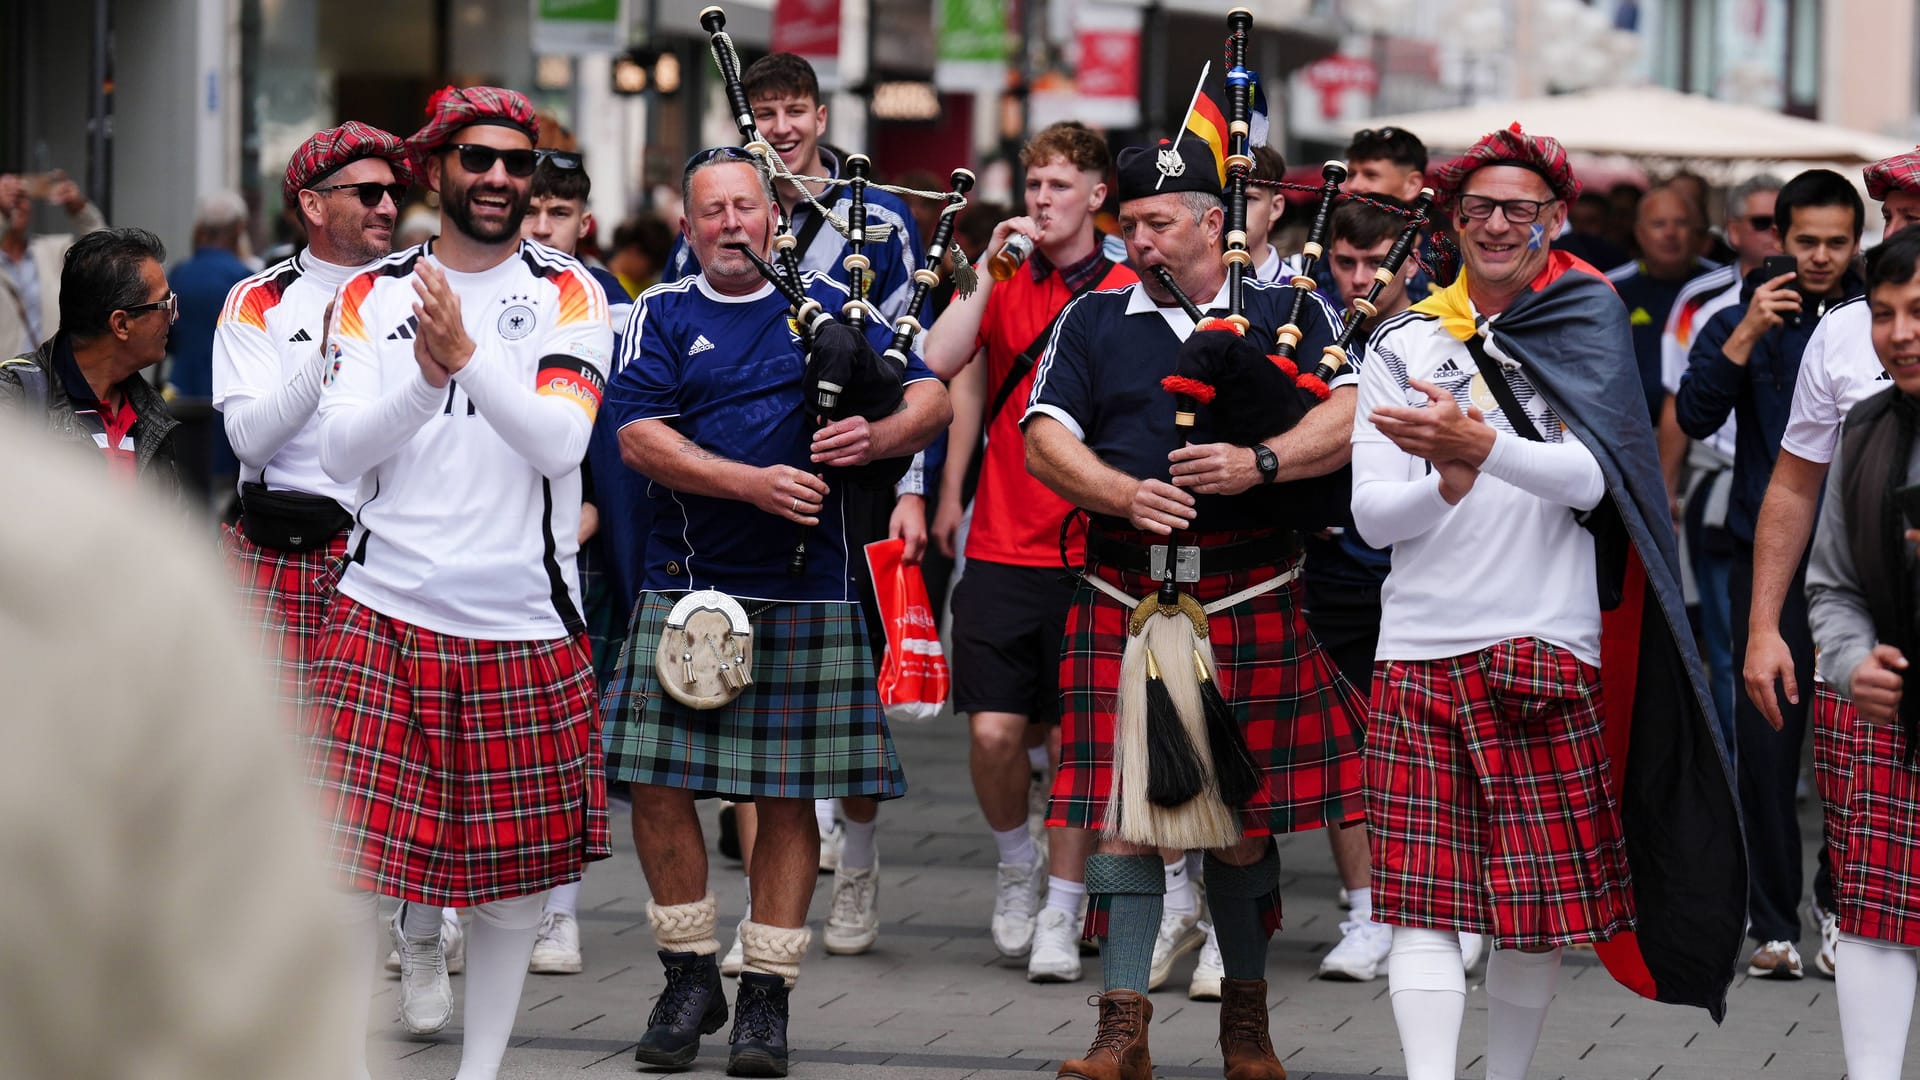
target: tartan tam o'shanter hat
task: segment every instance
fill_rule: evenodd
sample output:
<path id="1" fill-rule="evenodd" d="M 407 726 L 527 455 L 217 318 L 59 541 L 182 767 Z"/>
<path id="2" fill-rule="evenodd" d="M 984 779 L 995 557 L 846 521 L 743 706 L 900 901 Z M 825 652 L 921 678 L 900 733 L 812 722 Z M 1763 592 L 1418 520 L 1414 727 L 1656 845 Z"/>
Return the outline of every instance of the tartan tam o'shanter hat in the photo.
<path id="1" fill-rule="evenodd" d="M 1893 190 L 1920 193 L 1920 146 L 1912 151 L 1877 161 L 1862 169 L 1868 195 L 1875 201 L 1883 201 Z"/>
<path id="2" fill-rule="evenodd" d="M 423 175 L 425 159 L 447 145 L 455 132 L 474 125 L 492 124 L 521 130 L 534 143 L 538 142 L 539 122 L 535 111 L 527 98 L 519 92 L 503 88 L 486 86 L 459 88 L 449 85 L 434 94 L 426 105 L 427 123 L 405 141 Z"/>
<path id="3" fill-rule="evenodd" d="M 349 121 L 339 126 L 318 131 L 305 140 L 290 158 L 283 181 L 283 198 L 289 206 L 296 202 L 298 191 L 315 185 L 345 165 L 364 158 L 377 157 L 388 162 L 394 172 L 396 181 L 410 185 L 415 184 L 415 175 L 406 145 L 396 135 L 357 121 Z"/>
<path id="4" fill-rule="evenodd" d="M 1488 165 L 1509 165 L 1527 169 L 1542 177 L 1557 199 L 1570 202 L 1580 196 L 1581 184 L 1574 175 L 1566 148 L 1552 137 L 1527 135 L 1516 121 L 1507 128 L 1490 133 L 1479 140 L 1463 155 L 1436 167 L 1428 175 L 1440 203 L 1448 202 L 1457 194 L 1471 173 Z"/>

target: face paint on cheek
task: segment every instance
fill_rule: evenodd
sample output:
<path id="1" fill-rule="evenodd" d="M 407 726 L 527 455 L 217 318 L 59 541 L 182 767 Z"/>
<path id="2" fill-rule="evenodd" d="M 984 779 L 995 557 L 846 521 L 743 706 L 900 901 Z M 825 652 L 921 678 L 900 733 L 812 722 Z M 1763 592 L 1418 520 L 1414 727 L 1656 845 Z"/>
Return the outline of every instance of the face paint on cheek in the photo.
<path id="1" fill-rule="evenodd" d="M 1538 250 L 1544 246 L 1545 236 L 1545 229 L 1543 224 L 1535 222 L 1530 227 L 1530 237 L 1528 245 L 1530 250 Z"/>

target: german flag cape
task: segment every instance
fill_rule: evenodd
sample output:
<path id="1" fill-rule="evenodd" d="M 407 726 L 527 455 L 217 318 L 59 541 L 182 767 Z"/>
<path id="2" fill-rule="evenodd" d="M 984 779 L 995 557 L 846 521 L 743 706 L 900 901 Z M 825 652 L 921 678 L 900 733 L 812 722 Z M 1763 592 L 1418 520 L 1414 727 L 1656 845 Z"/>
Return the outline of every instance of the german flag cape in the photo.
<path id="1" fill-rule="evenodd" d="M 1602 671 L 1605 731 L 1625 831 L 1638 927 L 1596 947 L 1610 974 L 1624 986 L 1656 1001 L 1702 1007 L 1720 1022 L 1743 942 L 1748 897 L 1745 847 L 1735 784 L 1714 718 L 1710 689 L 1686 616 L 1665 489 L 1636 371 L 1627 311 L 1602 273 L 1571 255 L 1555 252 L 1530 292 L 1482 326 L 1493 355 L 1514 359 L 1567 427 L 1596 457 L 1629 542 L 1621 604 L 1603 614 Z M 1463 286 L 1421 302 L 1456 309 L 1465 301 Z"/>

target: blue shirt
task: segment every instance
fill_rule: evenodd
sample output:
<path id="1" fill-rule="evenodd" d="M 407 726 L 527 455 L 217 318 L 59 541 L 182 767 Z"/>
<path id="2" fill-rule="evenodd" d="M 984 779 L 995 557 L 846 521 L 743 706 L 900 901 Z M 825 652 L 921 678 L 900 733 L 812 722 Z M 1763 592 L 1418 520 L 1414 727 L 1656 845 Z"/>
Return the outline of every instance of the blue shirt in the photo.
<path id="1" fill-rule="evenodd" d="M 1816 302 L 1805 300 L 1799 325 L 1784 325 L 1767 333 L 1753 348 L 1746 365 L 1736 365 L 1723 354 L 1723 346 L 1745 314 L 1755 285 L 1764 279 L 1757 270 L 1745 282 L 1741 301 L 1717 312 L 1697 334 L 1689 353 L 1689 366 L 1675 397 L 1678 426 L 1690 437 L 1701 440 L 1714 435 L 1732 412 L 1737 421 L 1733 487 L 1728 506 L 1726 528 L 1739 540 L 1752 544 L 1757 517 L 1791 412 L 1802 355 L 1821 317 L 1842 304 L 1863 302 L 1861 278 L 1850 270 L 1844 280 L 1842 295 L 1851 299 L 1833 302 L 1822 311 Z"/>
<path id="2" fill-rule="evenodd" d="M 804 396 L 805 357 L 785 299 L 769 286 L 747 296 L 729 297 L 712 290 L 702 275 L 648 289 L 634 305 L 606 398 L 617 429 L 642 420 L 662 420 L 707 451 L 756 467 L 784 464 L 808 471 L 815 423 Z M 800 537 L 799 527 L 745 502 L 673 491 L 656 481 L 646 484 L 654 515 L 641 587 L 654 592 L 714 588 L 744 599 L 852 602 L 857 596 L 852 580 L 843 510 L 844 476 L 828 471 L 829 490 L 818 526 L 808 532 L 806 572 L 799 576 L 788 574 L 788 556 Z M 837 283 L 809 272 L 804 275 L 809 294 L 833 312 L 845 302 L 848 292 Z M 891 329 L 869 324 L 867 334 L 877 353 L 891 344 Z M 910 357 L 907 382 L 935 378 L 917 356 Z"/>
<path id="3" fill-rule="evenodd" d="M 599 547 L 609 587 L 623 611 L 630 609 L 638 593 L 647 538 L 651 528 L 652 506 L 645 493 L 646 479 L 622 464 L 618 443 L 618 430 L 608 410 L 602 410 L 595 420 L 587 450 L 587 471 L 592 488 L 589 499 L 599 512 L 599 530 L 587 543 Z M 625 327 L 632 301 L 614 275 L 598 267 L 587 268 L 606 293 L 610 317 L 617 331 Z M 615 352 L 618 356 L 621 333 L 615 332 Z"/>
<path id="4" fill-rule="evenodd" d="M 1172 374 L 1181 343 L 1191 331 L 1191 323 L 1179 308 L 1159 309 L 1137 283 L 1122 288 L 1089 292 L 1071 301 L 1062 314 L 1038 366 L 1026 419 L 1045 414 L 1064 424 L 1106 464 L 1135 478 L 1171 481 L 1169 454 L 1183 444 L 1174 422 L 1175 398 L 1159 385 L 1163 377 Z M 1195 529 L 1208 531 L 1300 525 L 1275 514 L 1289 483 L 1236 496 L 1197 495 Z M 1246 315 L 1251 322 L 1250 338 L 1269 348 L 1275 328 L 1286 323 L 1296 289 L 1289 284 L 1249 281 L 1245 281 Z M 1303 338 L 1296 350 L 1296 362 L 1310 372 L 1334 337 L 1334 312 L 1316 292 L 1304 305 L 1301 319 Z M 1188 441 L 1195 444 L 1215 442 L 1208 410 L 1202 407 Z M 1353 360 L 1332 383 L 1336 387 L 1357 382 L 1358 350 L 1353 350 Z M 1225 285 L 1203 311 L 1226 312 Z M 1107 520 L 1109 528 L 1131 528 L 1124 522 Z"/>
<path id="5" fill-rule="evenodd" d="M 232 286 L 254 273 L 231 251 L 215 248 L 198 248 L 191 257 L 176 264 L 168 273 L 168 286 L 178 295 L 179 316 L 168 335 L 168 351 L 171 357 L 167 383 L 183 398 L 210 401 L 212 397 L 211 375 L 213 339 L 216 325 Z"/>

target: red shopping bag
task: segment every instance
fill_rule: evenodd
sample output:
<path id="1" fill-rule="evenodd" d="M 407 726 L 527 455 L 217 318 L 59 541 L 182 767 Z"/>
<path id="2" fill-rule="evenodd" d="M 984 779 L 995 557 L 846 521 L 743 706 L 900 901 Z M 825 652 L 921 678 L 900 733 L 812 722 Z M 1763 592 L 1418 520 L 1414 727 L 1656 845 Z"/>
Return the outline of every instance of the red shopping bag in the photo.
<path id="1" fill-rule="evenodd" d="M 919 566 L 902 563 L 904 541 L 898 538 L 866 544 L 865 550 L 887 639 L 887 648 L 878 680 L 879 694 L 889 720 L 918 723 L 933 720 L 942 711 L 950 688 L 950 675 L 924 579 Z"/>

